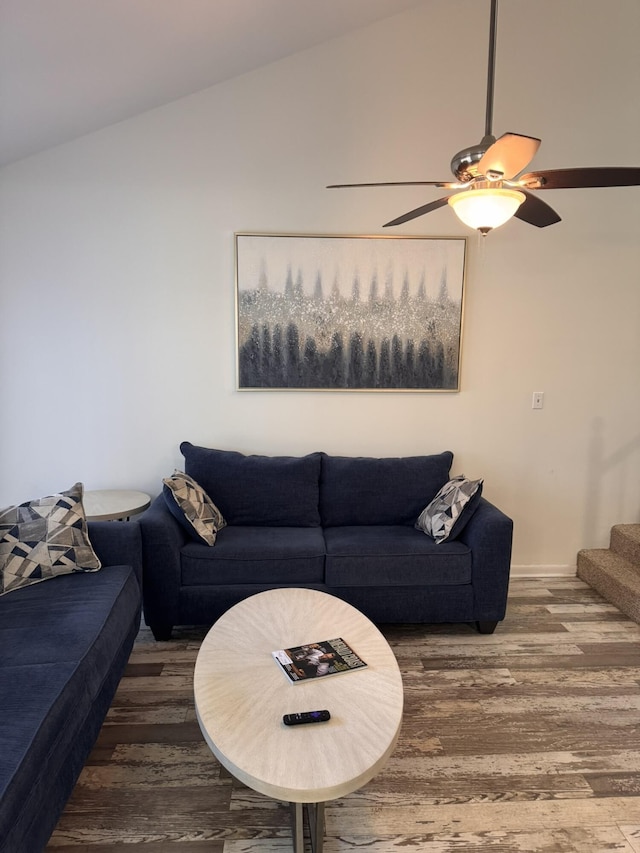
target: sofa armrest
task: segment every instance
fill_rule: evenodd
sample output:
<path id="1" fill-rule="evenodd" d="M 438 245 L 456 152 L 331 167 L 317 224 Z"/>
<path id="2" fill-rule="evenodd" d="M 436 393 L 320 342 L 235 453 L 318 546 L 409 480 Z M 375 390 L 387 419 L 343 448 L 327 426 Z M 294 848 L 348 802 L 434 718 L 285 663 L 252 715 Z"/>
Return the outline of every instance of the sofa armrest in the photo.
<path id="1" fill-rule="evenodd" d="M 142 535 L 143 601 L 145 620 L 158 639 L 163 634 L 170 635 L 171 627 L 178 622 L 178 613 L 181 575 L 180 550 L 188 540 L 186 533 L 169 511 L 162 494 L 154 500 L 149 508 L 137 518 Z"/>
<path id="2" fill-rule="evenodd" d="M 513 522 L 509 517 L 483 497 L 480 501 L 477 509 L 461 533 L 459 541 L 467 545 L 472 551 L 472 581 L 474 592 L 474 611 L 477 620 L 490 622 L 502 620 L 505 614 L 509 581 L 513 528 Z"/>
<path id="3" fill-rule="evenodd" d="M 142 587 L 142 548 L 140 528 L 135 521 L 97 521 L 88 523 L 88 532 L 90 541 L 103 566 L 116 565 L 129 565 L 133 567 L 136 573 L 140 587 Z"/>

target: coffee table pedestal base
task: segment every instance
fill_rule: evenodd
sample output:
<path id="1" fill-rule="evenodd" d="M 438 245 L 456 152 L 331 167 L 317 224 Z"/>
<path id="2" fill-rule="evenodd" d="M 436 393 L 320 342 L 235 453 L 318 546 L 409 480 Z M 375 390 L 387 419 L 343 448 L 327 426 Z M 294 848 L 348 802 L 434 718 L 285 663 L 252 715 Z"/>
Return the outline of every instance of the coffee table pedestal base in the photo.
<path id="1" fill-rule="evenodd" d="M 313 853 L 322 853 L 324 836 L 324 802 L 319 803 L 291 803 L 293 831 L 293 841 L 294 853 L 304 853 L 304 813 L 306 810 L 311 840 L 311 846 Z"/>

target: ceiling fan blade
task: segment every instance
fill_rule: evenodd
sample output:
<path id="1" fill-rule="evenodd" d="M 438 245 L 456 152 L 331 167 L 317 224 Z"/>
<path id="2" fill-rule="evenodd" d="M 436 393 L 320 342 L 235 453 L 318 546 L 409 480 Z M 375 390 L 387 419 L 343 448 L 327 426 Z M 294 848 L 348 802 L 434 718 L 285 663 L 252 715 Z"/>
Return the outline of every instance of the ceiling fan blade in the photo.
<path id="1" fill-rule="evenodd" d="M 541 143 L 540 139 L 512 133 L 505 133 L 500 137 L 489 147 L 480 160 L 477 165 L 478 174 L 491 177 L 494 172 L 497 176 L 507 180 L 512 178 L 528 165 L 535 155 Z"/>
<path id="2" fill-rule="evenodd" d="M 408 181 L 404 182 L 381 182 L 369 183 L 339 184 L 329 185 L 325 188 L 346 188 L 369 187 L 392 186 L 431 186 L 443 188 L 461 188 L 465 186 L 464 184 L 457 182 L 433 181 Z"/>
<path id="3" fill-rule="evenodd" d="M 640 185 L 640 167 L 585 167 L 554 170 L 545 170 L 529 173 L 520 177 L 518 183 L 523 187 L 535 189 L 582 188 L 612 187 L 619 186 L 635 186 Z"/>
<path id="4" fill-rule="evenodd" d="M 442 198 L 419 207 L 395 219 L 384 224 L 384 227 L 394 226 L 402 224 L 416 218 L 433 211 L 443 206 L 448 203 L 448 197 L 444 197 Z"/>
<path id="5" fill-rule="evenodd" d="M 561 218 L 548 204 L 532 193 L 524 191 L 526 197 L 524 202 L 520 206 L 514 215 L 516 218 L 540 228 L 545 227 L 560 222 Z"/>

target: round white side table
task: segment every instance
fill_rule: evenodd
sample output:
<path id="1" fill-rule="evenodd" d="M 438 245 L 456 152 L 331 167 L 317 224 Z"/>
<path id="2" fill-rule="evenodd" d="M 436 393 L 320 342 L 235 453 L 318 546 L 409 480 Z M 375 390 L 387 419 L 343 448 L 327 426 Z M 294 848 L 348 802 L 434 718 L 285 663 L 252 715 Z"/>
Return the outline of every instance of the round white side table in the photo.
<path id="1" fill-rule="evenodd" d="M 83 501 L 87 521 L 102 521 L 128 519 L 132 516 L 142 512 L 150 505 L 150 496 L 144 492 L 132 490 L 92 490 L 84 492 Z"/>

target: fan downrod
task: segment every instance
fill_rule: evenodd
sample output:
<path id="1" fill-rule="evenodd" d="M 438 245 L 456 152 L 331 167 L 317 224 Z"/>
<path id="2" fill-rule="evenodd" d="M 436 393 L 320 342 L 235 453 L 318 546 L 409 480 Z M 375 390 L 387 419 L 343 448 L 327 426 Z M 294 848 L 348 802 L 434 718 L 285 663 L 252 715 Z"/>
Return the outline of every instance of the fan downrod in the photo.
<path id="1" fill-rule="evenodd" d="M 458 180 L 464 183 L 468 183 L 480 175 L 476 167 L 488 149 L 496 140 L 492 130 L 495 71 L 496 39 L 497 35 L 497 12 L 498 0 L 491 0 L 487 80 L 486 108 L 485 117 L 485 135 L 479 144 L 462 150 L 455 154 L 451 162 L 451 170 Z"/>

